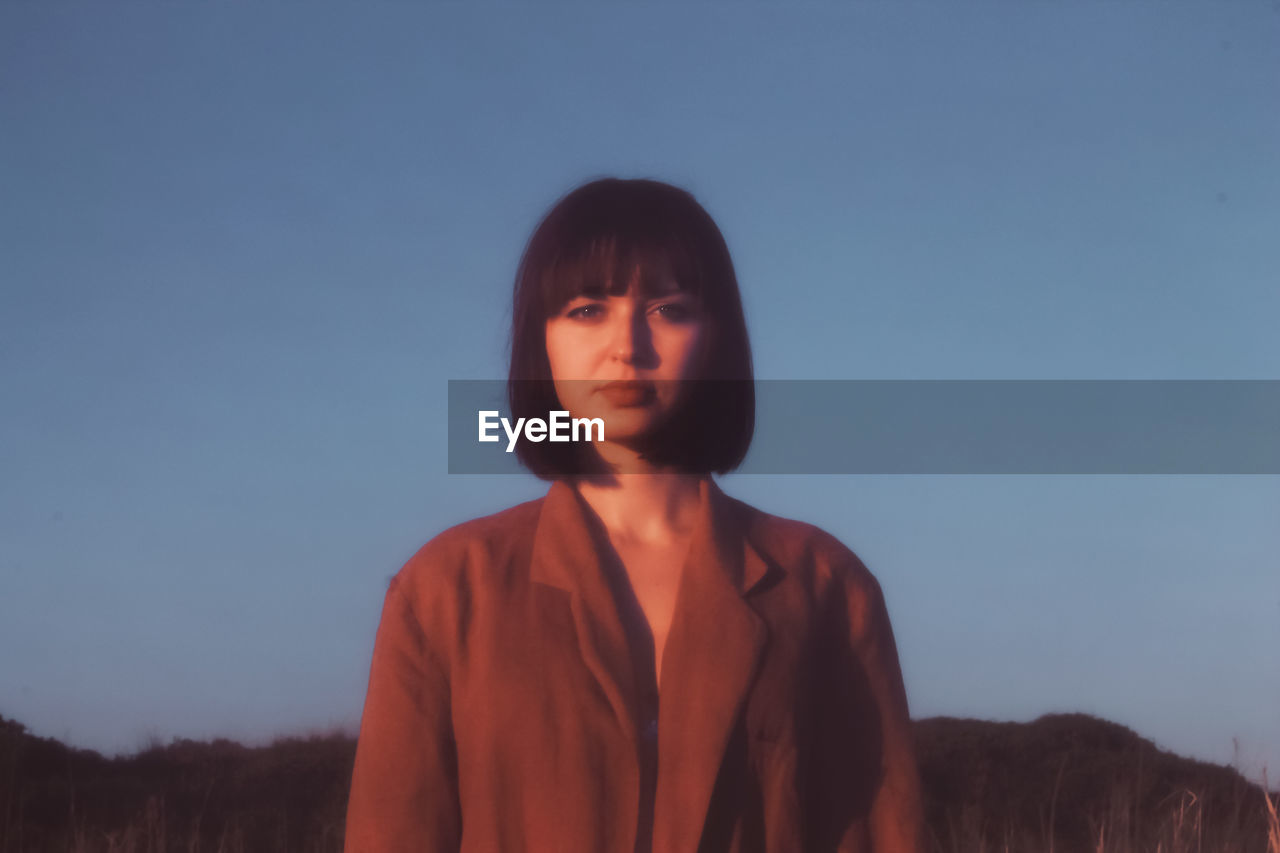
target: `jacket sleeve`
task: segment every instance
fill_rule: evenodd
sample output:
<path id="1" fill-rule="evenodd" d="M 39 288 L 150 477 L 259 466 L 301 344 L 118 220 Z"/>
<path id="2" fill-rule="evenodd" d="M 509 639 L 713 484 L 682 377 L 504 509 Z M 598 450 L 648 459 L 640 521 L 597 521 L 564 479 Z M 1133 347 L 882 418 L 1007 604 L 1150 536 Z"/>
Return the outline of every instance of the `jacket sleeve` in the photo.
<path id="1" fill-rule="evenodd" d="M 880 778 L 871 801 L 869 824 L 872 850 L 876 853 L 921 853 L 924 849 L 924 822 L 921 784 L 903 676 L 882 590 L 874 577 L 863 569 L 864 582 L 855 585 L 858 593 L 850 597 L 853 652 L 866 676 L 868 689 L 879 718 L 880 740 Z"/>
<path id="2" fill-rule="evenodd" d="M 450 681 L 446 655 L 429 643 L 421 622 L 415 616 L 398 575 L 388 588 L 376 636 L 367 693 L 359 732 L 346 819 L 344 853 L 387 853 L 412 850 L 430 853 L 456 853 L 460 848 L 461 815 L 457 782 L 457 757 L 451 719 Z"/>

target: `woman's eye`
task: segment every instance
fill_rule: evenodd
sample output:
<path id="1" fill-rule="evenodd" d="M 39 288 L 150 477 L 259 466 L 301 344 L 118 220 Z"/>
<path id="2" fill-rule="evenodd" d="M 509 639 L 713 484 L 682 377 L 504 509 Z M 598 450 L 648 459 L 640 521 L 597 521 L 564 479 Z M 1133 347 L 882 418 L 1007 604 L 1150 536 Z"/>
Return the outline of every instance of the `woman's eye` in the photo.
<path id="1" fill-rule="evenodd" d="M 603 311 L 602 306 L 593 303 L 576 307 L 568 311 L 566 316 L 575 319 L 594 319 L 600 316 Z"/>
<path id="2" fill-rule="evenodd" d="M 681 303 L 665 303 L 658 306 L 655 310 L 665 319 L 677 322 L 688 320 L 693 316 L 693 312 L 688 306 Z"/>

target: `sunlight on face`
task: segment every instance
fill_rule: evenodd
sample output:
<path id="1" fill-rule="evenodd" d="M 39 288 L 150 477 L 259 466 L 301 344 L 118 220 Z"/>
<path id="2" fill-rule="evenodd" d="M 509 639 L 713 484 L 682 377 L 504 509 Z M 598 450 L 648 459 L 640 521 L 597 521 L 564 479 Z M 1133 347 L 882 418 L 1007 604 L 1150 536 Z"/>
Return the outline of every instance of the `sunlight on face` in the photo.
<path id="1" fill-rule="evenodd" d="M 546 346 L 555 388 L 561 403 L 574 417 L 603 418 L 606 440 L 619 442 L 642 434 L 671 412 L 679 399 L 680 380 L 697 378 L 708 325 L 697 299 L 679 291 L 647 297 L 639 293 L 633 281 L 624 295 L 579 296 L 566 303 L 546 322 Z"/>

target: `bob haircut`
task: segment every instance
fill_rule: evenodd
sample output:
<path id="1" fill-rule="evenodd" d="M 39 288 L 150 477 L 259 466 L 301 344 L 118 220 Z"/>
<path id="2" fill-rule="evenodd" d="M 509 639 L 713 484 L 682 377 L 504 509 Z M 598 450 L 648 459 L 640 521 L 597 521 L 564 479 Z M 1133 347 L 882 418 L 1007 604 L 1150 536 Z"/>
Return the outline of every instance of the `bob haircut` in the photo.
<path id="1" fill-rule="evenodd" d="M 554 389 L 545 341 L 546 321 L 576 296 L 622 295 L 638 271 L 637 287 L 648 297 L 675 288 L 697 298 L 708 329 L 708 342 L 696 377 L 685 384 L 672 415 L 652 430 L 639 449 L 646 460 L 685 473 L 724 473 L 737 467 L 745 457 L 754 432 L 755 402 L 752 361 L 737 279 L 725 240 L 712 218 L 689 192 L 657 180 L 605 178 L 581 184 L 554 204 L 531 235 L 520 262 L 515 279 L 507 397 L 513 418 L 547 418 L 548 412 L 562 408 Z M 520 462 L 542 480 L 609 471 L 589 442 L 525 442 L 515 445 Z"/>

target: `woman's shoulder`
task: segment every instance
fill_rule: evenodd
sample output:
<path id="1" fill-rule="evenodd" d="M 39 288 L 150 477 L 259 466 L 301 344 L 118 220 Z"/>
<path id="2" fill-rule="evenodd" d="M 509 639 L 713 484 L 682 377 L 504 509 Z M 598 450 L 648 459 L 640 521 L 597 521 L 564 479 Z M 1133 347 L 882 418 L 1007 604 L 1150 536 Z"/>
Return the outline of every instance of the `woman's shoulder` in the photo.
<path id="1" fill-rule="evenodd" d="M 849 628 L 858 636 L 877 629 L 886 608 L 883 589 L 878 579 L 854 550 L 836 535 L 815 524 L 766 512 L 736 499 L 731 499 L 746 526 L 748 539 L 765 560 L 780 567 L 786 575 L 798 582 L 810 597 L 830 612 L 842 612 Z"/>
<path id="2" fill-rule="evenodd" d="M 765 511 L 738 498 L 728 497 L 729 501 L 744 525 L 748 539 L 767 561 L 772 562 L 789 573 L 800 577 L 815 585 L 824 586 L 834 583 L 850 592 L 879 593 L 879 585 L 874 575 L 853 548 L 840 538 L 817 524 Z"/>
<path id="3" fill-rule="evenodd" d="M 424 586 L 438 584 L 456 589 L 466 579 L 465 573 L 474 567 L 499 566 L 509 562 L 526 548 L 536 528 L 543 496 L 501 510 L 452 525 L 433 536 L 415 552 L 396 575 L 393 581 L 407 591 L 421 591 Z"/>

